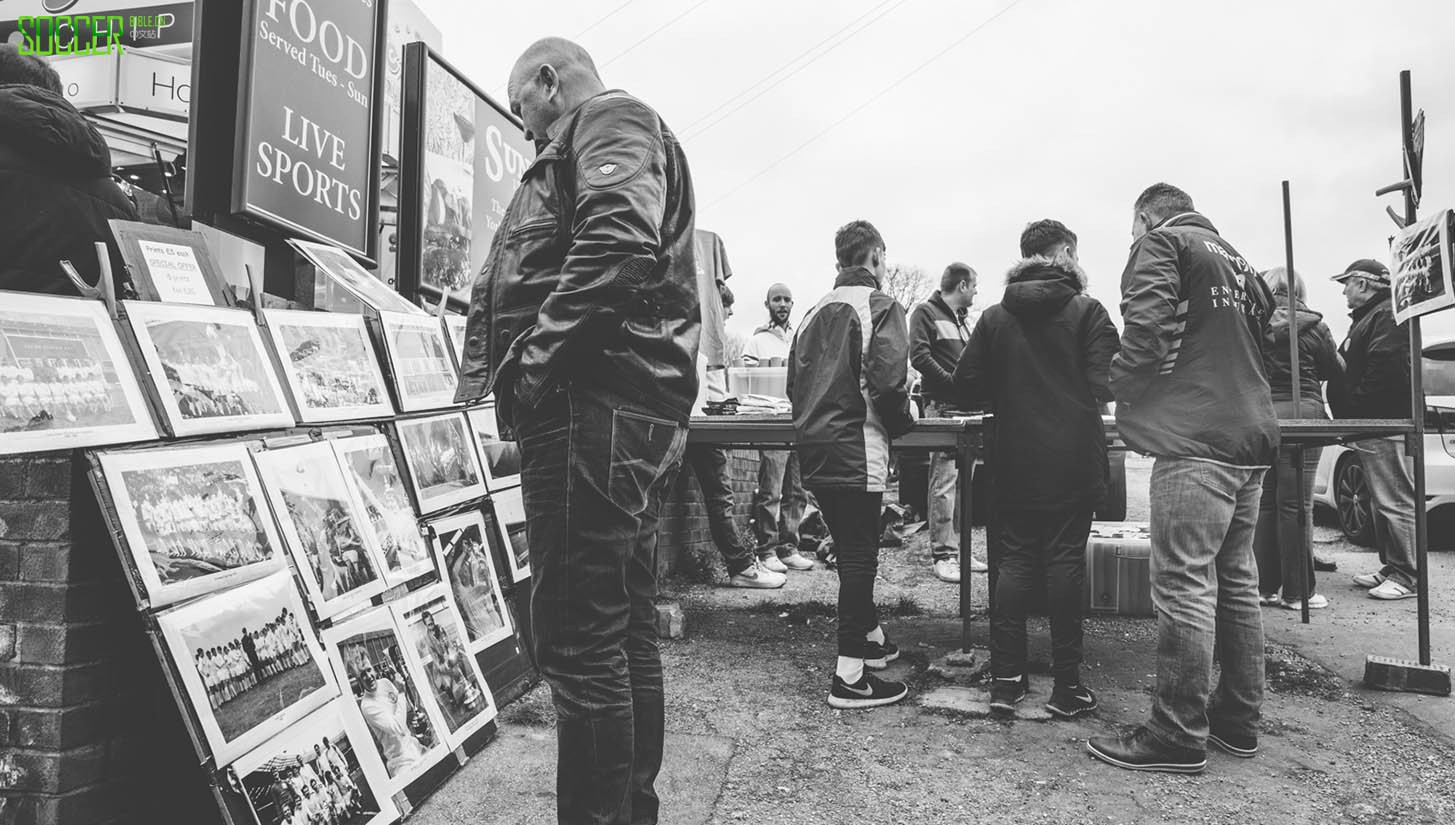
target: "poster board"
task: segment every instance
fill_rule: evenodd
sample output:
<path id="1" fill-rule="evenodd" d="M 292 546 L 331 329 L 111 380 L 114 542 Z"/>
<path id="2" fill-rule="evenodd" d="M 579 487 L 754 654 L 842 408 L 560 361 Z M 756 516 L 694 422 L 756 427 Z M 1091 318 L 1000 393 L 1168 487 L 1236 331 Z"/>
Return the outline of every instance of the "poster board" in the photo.
<path id="1" fill-rule="evenodd" d="M 225 307 L 234 305 L 226 286 L 226 280 L 204 237 L 200 232 L 146 223 L 111 219 L 108 224 L 139 298 L 146 301 Z"/>
<path id="2" fill-rule="evenodd" d="M 1452 240 L 1455 236 L 1455 212 L 1445 209 L 1402 229 L 1392 243 L 1391 291 L 1396 322 L 1401 324 L 1413 317 L 1421 316 L 1455 305 L 1455 283 L 1452 279 L 1452 256 L 1455 252 Z"/>

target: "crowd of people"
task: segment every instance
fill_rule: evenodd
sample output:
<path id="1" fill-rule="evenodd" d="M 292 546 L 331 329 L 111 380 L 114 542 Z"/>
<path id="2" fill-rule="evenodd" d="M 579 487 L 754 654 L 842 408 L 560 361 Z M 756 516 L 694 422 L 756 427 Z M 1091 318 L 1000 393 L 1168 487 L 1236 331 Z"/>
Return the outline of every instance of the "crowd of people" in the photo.
<path id="1" fill-rule="evenodd" d="M 295 616 L 285 607 L 277 618 L 250 632 L 246 627 L 240 628 L 238 637 L 208 649 L 198 648 L 194 656 L 194 662 L 212 708 L 216 710 L 276 676 L 309 663 L 311 658 Z"/>
<path id="2" fill-rule="evenodd" d="M 260 412 L 257 404 L 263 387 L 233 352 L 254 352 L 249 342 L 235 339 L 231 329 L 209 323 L 202 327 L 203 339 L 197 340 L 197 326 L 190 322 L 163 321 L 149 324 L 148 328 L 182 416 L 188 418 L 241 416 Z"/>
<path id="3" fill-rule="evenodd" d="M 267 788 L 268 797 L 276 814 L 275 825 L 345 825 L 364 812 L 364 800 L 342 751 L 326 736 L 313 746 L 313 751 L 307 758 L 302 754 L 297 755 L 293 764 L 278 765 L 270 770 L 271 780 Z"/>
<path id="4" fill-rule="evenodd" d="M 158 574 L 165 581 L 198 575 L 188 566 L 195 566 L 205 572 L 238 568 L 266 559 L 273 551 L 258 519 L 268 517 L 258 512 L 256 502 L 242 477 L 221 480 L 196 478 L 180 467 L 175 474 L 160 482 L 158 490 L 145 487 L 154 481 L 150 473 L 129 473 L 127 479 L 131 494 L 136 517 L 146 538 L 147 550 L 157 561 Z"/>
<path id="5" fill-rule="evenodd" d="M 102 365 L 96 362 L 67 358 L 28 358 L 0 362 L 0 419 L 10 420 L 0 423 L 0 430 L 13 430 L 44 417 L 73 423 L 105 413 L 111 405 L 111 396 Z"/>
<path id="6" fill-rule="evenodd" d="M 281 334 L 288 348 L 287 356 L 297 371 L 305 405 L 311 408 L 330 408 L 379 404 L 383 399 L 383 391 L 377 379 L 377 373 L 362 361 L 340 356 L 355 351 L 360 343 L 368 348 L 368 342 L 357 337 L 354 330 L 344 329 L 309 330 L 284 326 Z"/>

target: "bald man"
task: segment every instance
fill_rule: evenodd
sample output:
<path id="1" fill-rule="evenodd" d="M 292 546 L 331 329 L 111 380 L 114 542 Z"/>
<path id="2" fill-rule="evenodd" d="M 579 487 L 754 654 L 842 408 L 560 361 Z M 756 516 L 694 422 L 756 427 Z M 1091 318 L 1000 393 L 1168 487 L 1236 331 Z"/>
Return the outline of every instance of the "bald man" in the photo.
<path id="1" fill-rule="evenodd" d="M 539 151 L 507 209 L 472 293 L 458 401 L 470 402 L 494 392 L 503 437 L 519 441 L 533 589 L 532 610 L 536 662 L 551 687 L 557 714 L 559 823 L 657 823 L 659 801 L 653 785 L 662 760 L 664 714 L 662 673 L 655 632 L 655 547 L 662 496 L 683 454 L 690 411 L 698 389 L 696 367 L 700 322 L 694 255 L 694 195 L 687 164 L 679 142 L 653 109 L 623 91 L 607 91 L 589 54 L 571 41 L 551 37 L 531 45 L 515 64 L 508 81 L 509 103 Z"/>

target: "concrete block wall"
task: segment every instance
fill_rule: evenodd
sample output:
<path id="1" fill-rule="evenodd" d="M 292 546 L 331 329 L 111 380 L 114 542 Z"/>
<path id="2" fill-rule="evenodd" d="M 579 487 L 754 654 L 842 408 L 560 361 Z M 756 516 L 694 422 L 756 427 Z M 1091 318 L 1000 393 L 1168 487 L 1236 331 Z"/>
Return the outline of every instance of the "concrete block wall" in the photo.
<path id="1" fill-rule="evenodd" d="M 721 582 L 727 578 L 721 557 L 711 536 L 700 487 L 693 473 L 685 466 L 676 478 L 665 502 L 659 527 L 658 564 L 659 579 L 675 574 L 692 581 Z M 754 451 L 729 450 L 729 466 L 734 495 L 736 525 L 746 541 L 751 541 L 751 503 L 757 480 L 758 453 Z"/>

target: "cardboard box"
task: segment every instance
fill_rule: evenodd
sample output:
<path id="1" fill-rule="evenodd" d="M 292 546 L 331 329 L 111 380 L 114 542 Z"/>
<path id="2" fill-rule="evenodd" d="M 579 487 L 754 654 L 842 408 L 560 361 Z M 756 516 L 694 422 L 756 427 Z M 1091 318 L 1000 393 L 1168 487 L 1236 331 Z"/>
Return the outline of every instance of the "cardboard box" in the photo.
<path id="1" fill-rule="evenodd" d="M 1153 616 L 1150 582 L 1150 531 L 1146 522 L 1094 522 L 1088 544 L 1086 561 L 1087 615 Z"/>

